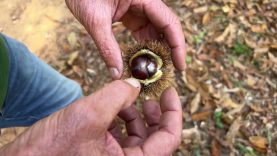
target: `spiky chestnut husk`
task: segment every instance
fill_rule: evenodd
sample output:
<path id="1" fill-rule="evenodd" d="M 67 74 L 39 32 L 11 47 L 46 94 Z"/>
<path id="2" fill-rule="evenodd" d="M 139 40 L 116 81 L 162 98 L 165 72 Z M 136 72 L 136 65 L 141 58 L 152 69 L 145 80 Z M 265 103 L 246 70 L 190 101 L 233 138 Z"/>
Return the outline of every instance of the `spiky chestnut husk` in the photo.
<path id="1" fill-rule="evenodd" d="M 124 70 L 124 78 L 133 77 L 139 80 L 142 85 L 141 96 L 150 96 L 158 98 L 165 89 L 172 85 L 174 80 L 173 77 L 173 69 L 174 69 L 172 64 L 170 48 L 164 43 L 156 41 L 146 41 L 148 42 L 137 43 L 136 45 L 132 46 L 125 50 L 123 50 Z M 134 70 L 137 66 L 141 66 L 142 63 L 154 63 L 156 68 L 154 73 L 147 68 L 142 70 L 142 76 L 140 72 L 136 77 Z"/>

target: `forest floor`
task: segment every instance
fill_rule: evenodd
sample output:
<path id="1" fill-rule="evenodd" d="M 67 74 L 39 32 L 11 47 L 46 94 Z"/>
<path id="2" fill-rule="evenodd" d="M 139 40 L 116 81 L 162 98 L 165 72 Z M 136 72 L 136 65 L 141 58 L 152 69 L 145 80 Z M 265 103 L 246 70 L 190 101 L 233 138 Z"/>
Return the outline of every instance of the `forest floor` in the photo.
<path id="1" fill-rule="evenodd" d="M 276 156 L 277 150 L 277 24 L 277 0 L 251 0 L 247 1 L 231 0 L 166 0 L 165 2 L 176 12 L 181 20 L 187 44 L 187 56 L 186 60 L 188 67 L 186 71 L 181 73 L 176 72 L 176 82 L 183 109 L 183 135 L 182 143 L 173 155 L 180 156 L 228 156 L 246 155 L 251 156 Z M 39 57 L 65 75 L 79 82 L 86 94 L 93 92 L 111 80 L 104 64 L 97 53 L 95 45 L 84 29 L 74 18 L 67 9 L 63 0 L 28 0 L 23 4 L 18 0 L 1 0 L 0 4 L 1 10 L 0 31 L 24 42 Z M 113 30 L 119 43 L 122 48 L 135 43 L 129 32 L 120 24 L 113 24 Z M 1 129 L 0 147 L 16 138 L 26 128 L 14 128 L 10 129 Z"/>

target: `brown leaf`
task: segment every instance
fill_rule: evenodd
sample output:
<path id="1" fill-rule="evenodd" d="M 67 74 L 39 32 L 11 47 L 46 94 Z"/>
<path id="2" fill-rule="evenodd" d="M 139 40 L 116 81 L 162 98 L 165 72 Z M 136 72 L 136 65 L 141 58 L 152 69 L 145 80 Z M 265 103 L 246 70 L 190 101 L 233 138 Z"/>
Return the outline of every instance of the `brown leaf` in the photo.
<path id="1" fill-rule="evenodd" d="M 240 126 L 242 125 L 241 118 L 242 117 L 238 117 L 232 124 L 229 128 L 229 129 L 226 136 L 226 140 L 229 144 L 233 144 L 235 140 L 235 138 L 239 131 Z"/>
<path id="2" fill-rule="evenodd" d="M 251 28 L 252 31 L 258 33 L 264 33 L 267 28 L 267 25 L 265 24 L 261 24 L 263 25 L 252 25 Z"/>
<path id="3" fill-rule="evenodd" d="M 246 67 L 239 62 L 240 61 L 234 60 L 233 63 L 234 67 L 238 68 L 243 71 L 247 70 L 246 69 Z"/>
<path id="4" fill-rule="evenodd" d="M 192 114 L 196 112 L 197 111 L 198 111 L 200 105 L 201 97 L 200 93 L 197 93 L 193 100 L 191 102 L 190 109 L 190 113 L 192 113 Z"/>
<path id="5" fill-rule="evenodd" d="M 221 146 L 220 145 L 216 139 L 213 139 L 211 143 L 211 150 L 212 156 L 220 156 L 221 154 L 220 149 L 221 151 Z"/>
<path id="6" fill-rule="evenodd" d="M 212 111 L 202 111 L 204 112 L 200 112 L 192 115 L 191 117 L 193 121 L 200 121 L 207 120 L 212 113 Z"/>
<path id="7" fill-rule="evenodd" d="M 268 53 L 268 54 L 270 61 L 271 61 L 275 64 L 277 64 L 277 57 L 275 57 L 272 53 Z"/>
<path id="8" fill-rule="evenodd" d="M 202 19 L 202 23 L 203 25 L 207 25 L 210 21 L 211 20 L 211 16 L 209 12 L 206 12 L 203 17 Z"/>
<path id="9" fill-rule="evenodd" d="M 251 87 L 254 87 L 257 82 L 254 78 L 253 76 L 249 75 L 247 75 L 246 84 Z"/>
<path id="10" fill-rule="evenodd" d="M 267 147 L 267 139 L 263 137 L 259 136 L 253 136 L 249 137 L 249 139 L 250 143 L 257 147 L 262 149 L 266 149 Z"/>
<path id="11" fill-rule="evenodd" d="M 208 11 L 208 7 L 206 6 L 202 6 L 197 8 L 196 8 L 192 11 L 196 14 L 203 13 L 207 11 Z"/>
<path id="12" fill-rule="evenodd" d="M 233 34 L 230 32 L 235 32 L 235 30 L 236 26 L 234 24 L 230 23 L 225 29 L 223 33 L 219 36 L 216 38 L 215 37 L 215 41 L 220 43 L 227 40 L 225 39 L 231 34 Z"/>
<path id="13" fill-rule="evenodd" d="M 272 49 L 277 49 L 277 43 L 273 43 L 271 46 Z"/>
<path id="14" fill-rule="evenodd" d="M 226 94 L 227 95 L 225 95 L 220 99 L 219 104 L 221 107 L 226 108 L 237 108 L 241 106 L 235 102 Z"/>

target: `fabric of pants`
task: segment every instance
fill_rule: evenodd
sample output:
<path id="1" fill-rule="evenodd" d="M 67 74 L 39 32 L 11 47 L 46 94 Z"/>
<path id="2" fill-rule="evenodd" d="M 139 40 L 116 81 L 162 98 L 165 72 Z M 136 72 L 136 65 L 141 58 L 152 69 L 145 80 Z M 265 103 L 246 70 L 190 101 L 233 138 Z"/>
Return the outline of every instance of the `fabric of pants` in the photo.
<path id="1" fill-rule="evenodd" d="M 7 36 L 0 34 L 3 36 L 7 46 L 9 59 L 8 87 L 3 107 L 0 111 L 0 128 L 19 126 L 29 126 L 42 119 L 72 103 L 83 96 L 81 88 L 76 82 L 67 78 L 45 63 L 29 51 L 25 45 Z M 1 73 L 1 66 L 0 71 Z"/>

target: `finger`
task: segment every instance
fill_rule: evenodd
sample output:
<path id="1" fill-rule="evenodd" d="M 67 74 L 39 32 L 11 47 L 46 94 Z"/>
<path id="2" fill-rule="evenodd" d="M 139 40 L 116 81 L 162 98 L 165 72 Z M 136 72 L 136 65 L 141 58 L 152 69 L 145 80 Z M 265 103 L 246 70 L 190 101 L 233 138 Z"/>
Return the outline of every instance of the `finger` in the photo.
<path id="1" fill-rule="evenodd" d="M 120 145 L 121 144 L 121 140 L 122 134 L 120 129 L 115 120 L 111 123 L 111 124 L 109 128 L 108 129 L 108 130 L 117 141 Z"/>
<path id="2" fill-rule="evenodd" d="M 143 11 L 144 9 L 146 15 L 149 19 L 154 25 L 156 27 L 161 30 L 164 34 L 167 41 L 172 50 L 172 56 L 173 62 L 175 67 L 180 70 L 184 70 L 185 68 L 185 41 L 183 33 L 181 24 L 178 18 L 162 1 L 158 0 L 155 0 L 151 1 L 143 1 Z"/>
<path id="3" fill-rule="evenodd" d="M 124 147 L 130 147 L 140 145 L 143 143 L 147 136 L 146 127 L 143 120 L 142 119 L 139 114 L 134 105 L 132 105 L 132 106 L 124 110 L 119 113 L 119 117 L 125 121 L 126 128 L 128 136 L 124 141 L 122 145 Z"/>
<path id="4" fill-rule="evenodd" d="M 110 20 L 104 18 L 96 21 L 90 26 L 94 28 L 92 29 L 91 29 L 90 33 L 95 42 L 100 54 L 108 68 L 113 79 L 119 79 L 121 76 L 123 72 L 123 65 L 121 53 L 119 46 L 116 40 L 112 31 L 111 24 L 112 24 Z"/>
<path id="5" fill-rule="evenodd" d="M 95 93 L 80 100 L 78 104 L 82 106 L 77 107 L 81 109 L 81 113 L 84 114 L 82 118 L 83 123 L 85 123 L 93 129 L 97 131 L 97 130 L 101 133 L 105 132 L 118 113 L 122 110 L 128 107 L 134 102 L 138 95 L 140 90 L 140 84 L 137 80 L 133 79 L 128 79 L 124 81 L 119 80 L 114 81 Z"/>
<path id="6" fill-rule="evenodd" d="M 167 88 L 162 95 L 160 100 L 161 106 L 162 115 L 160 121 L 160 129 L 149 137 L 142 146 L 142 151 L 147 155 L 169 155 L 173 153 L 180 143 L 181 139 L 182 121 L 182 113 L 181 104 L 177 93 L 175 89 L 173 88 Z M 160 150 L 155 150 L 155 149 L 159 149 Z"/>
<path id="7" fill-rule="evenodd" d="M 147 128 L 148 134 L 149 137 L 151 134 L 159 129 L 159 123 L 161 115 L 161 112 L 160 107 L 158 102 L 153 100 L 147 100 L 142 106 L 145 119 L 148 125 L 148 130 Z"/>

